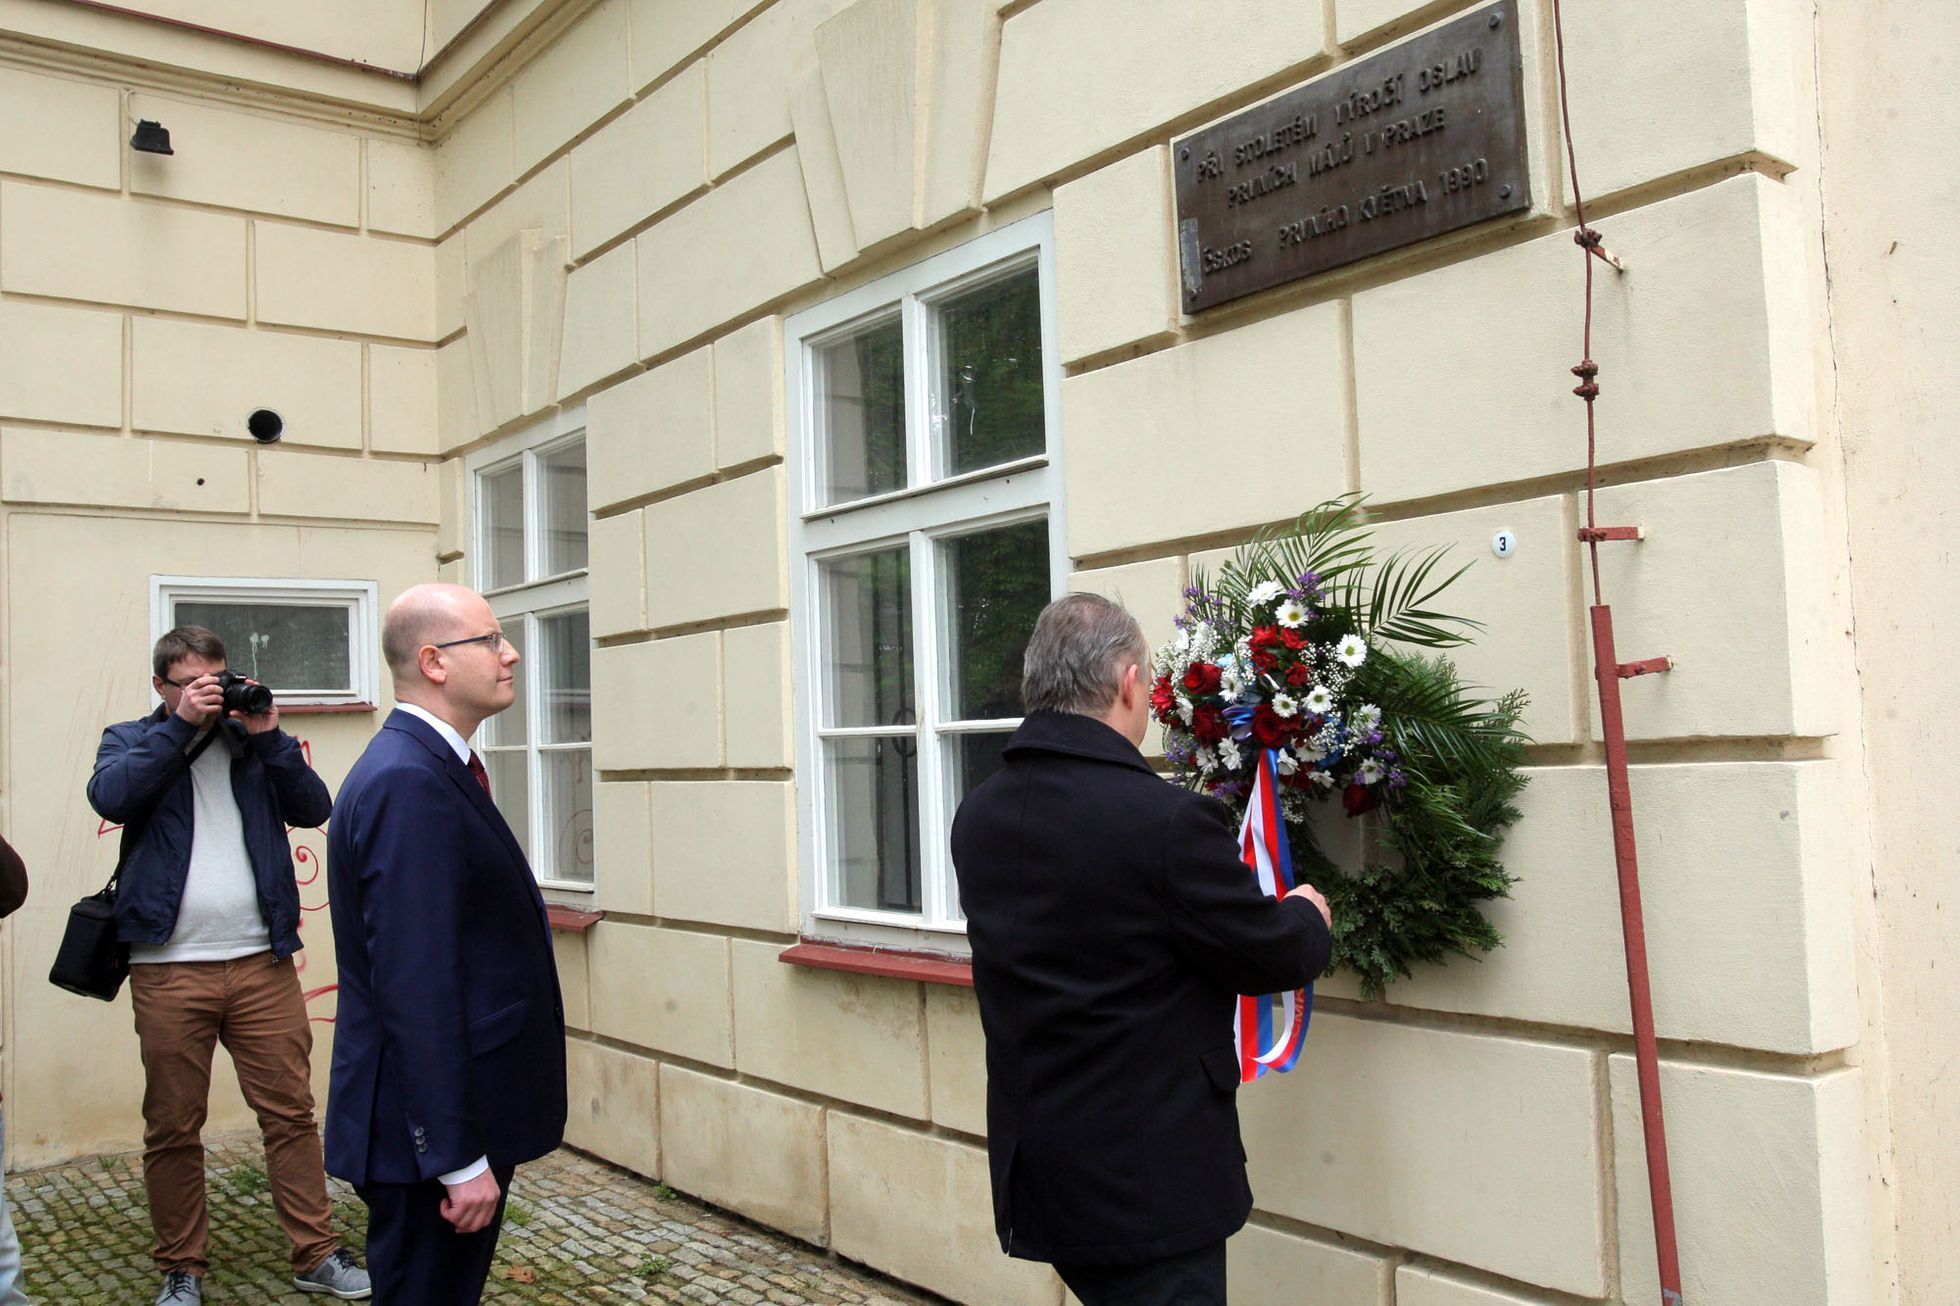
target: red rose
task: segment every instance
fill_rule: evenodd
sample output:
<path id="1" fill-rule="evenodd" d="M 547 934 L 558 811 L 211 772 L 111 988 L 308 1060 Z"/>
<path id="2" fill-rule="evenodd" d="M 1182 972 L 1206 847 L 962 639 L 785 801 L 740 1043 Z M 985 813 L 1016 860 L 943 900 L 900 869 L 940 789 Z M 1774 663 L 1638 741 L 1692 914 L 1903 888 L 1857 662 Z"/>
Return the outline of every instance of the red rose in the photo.
<path id="1" fill-rule="evenodd" d="M 1278 716 L 1269 705 L 1261 703 L 1255 711 L 1251 724 L 1253 737 L 1260 747 L 1266 749 L 1277 748 L 1289 738 L 1293 728 L 1286 719 Z"/>
<path id="2" fill-rule="evenodd" d="M 1376 795 L 1366 786 L 1356 781 L 1349 784 L 1343 792 L 1342 800 L 1344 810 L 1350 818 L 1357 817 L 1375 808 L 1379 804 Z"/>
<path id="3" fill-rule="evenodd" d="M 1221 671 L 1216 665 L 1206 662 L 1195 662 L 1190 665 L 1185 674 L 1183 683 L 1186 690 L 1195 695 L 1208 695 L 1217 692 L 1221 683 Z"/>
<path id="4" fill-rule="evenodd" d="M 1274 645 L 1279 643 L 1281 638 L 1278 626 L 1261 626 L 1256 627 L 1249 638 L 1249 643 L 1252 648 L 1257 649 Z"/>
<path id="5" fill-rule="evenodd" d="M 1217 707 L 1212 705 L 1201 705 L 1195 709 L 1191 726 L 1194 737 L 1203 745 L 1209 745 L 1223 739 L 1227 733 L 1222 715 Z"/>
<path id="6" fill-rule="evenodd" d="M 1280 639 L 1287 648 L 1297 651 L 1306 647 L 1307 642 L 1306 638 L 1299 630 L 1292 628 L 1281 628 L 1280 633 Z"/>
<path id="7" fill-rule="evenodd" d="M 1284 676 L 1289 686 L 1298 687 L 1309 685 L 1312 678 L 1312 671 L 1310 665 L 1303 663 L 1298 663 L 1288 669 Z"/>
<path id="8" fill-rule="evenodd" d="M 1157 677 L 1152 690 L 1151 703 L 1154 712 L 1160 721 L 1168 721 L 1175 713 L 1175 697 L 1168 674 Z"/>
<path id="9" fill-rule="evenodd" d="M 1257 648 L 1252 651 L 1252 660 L 1255 670 L 1261 674 L 1270 673 L 1276 667 L 1278 660 L 1278 654 L 1269 648 Z"/>

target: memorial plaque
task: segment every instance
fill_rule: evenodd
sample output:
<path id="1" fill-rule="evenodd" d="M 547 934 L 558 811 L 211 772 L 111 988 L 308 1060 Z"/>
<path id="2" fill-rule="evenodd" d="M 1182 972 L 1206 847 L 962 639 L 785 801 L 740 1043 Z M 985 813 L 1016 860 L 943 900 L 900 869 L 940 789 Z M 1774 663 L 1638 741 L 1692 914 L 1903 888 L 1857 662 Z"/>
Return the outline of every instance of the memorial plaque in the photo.
<path id="1" fill-rule="evenodd" d="M 1286 94 L 1173 144 L 1183 309 L 1191 313 L 1530 206 L 1517 0 L 1500 0 L 1389 50 L 1342 67 Z"/>

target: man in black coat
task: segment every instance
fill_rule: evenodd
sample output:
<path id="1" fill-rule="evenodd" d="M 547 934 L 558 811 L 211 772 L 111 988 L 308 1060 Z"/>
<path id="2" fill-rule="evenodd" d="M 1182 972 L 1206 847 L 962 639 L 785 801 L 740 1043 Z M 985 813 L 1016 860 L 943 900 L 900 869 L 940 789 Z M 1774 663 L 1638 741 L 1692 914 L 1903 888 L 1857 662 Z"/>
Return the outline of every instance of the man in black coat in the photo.
<path id="1" fill-rule="evenodd" d="M 1304 884 L 1278 902 L 1263 895 L 1241 859 L 1227 810 L 1156 775 L 1138 751 L 1149 719 L 1148 649 L 1134 617 L 1107 599 L 1072 593 L 1043 610 L 1025 653 L 1023 690 L 1026 719 L 1005 748 L 1003 768 L 967 796 L 953 824 L 952 844 L 987 1049 L 989 1147 L 997 1230 L 1008 1255 L 1052 1263 L 1085 1306 L 1225 1303 L 1225 1239 L 1244 1224 L 1252 1205 L 1234 1097 L 1240 1079 L 1232 1026 L 1236 995 L 1294 990 L 1315 978 L 1329 961 L 1331 938 L 1325 900 Z"/>

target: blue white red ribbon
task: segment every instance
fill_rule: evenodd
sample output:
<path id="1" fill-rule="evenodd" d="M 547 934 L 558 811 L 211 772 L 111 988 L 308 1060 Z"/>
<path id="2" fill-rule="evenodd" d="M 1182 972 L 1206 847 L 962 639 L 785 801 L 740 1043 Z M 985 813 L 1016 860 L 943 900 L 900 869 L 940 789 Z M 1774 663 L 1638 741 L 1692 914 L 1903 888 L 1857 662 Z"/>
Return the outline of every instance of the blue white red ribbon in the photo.
<path id="1" fill-rule="evenodd" d="M 1242 1082 L 1248 1083 L 1266 1074 L 1288 1072 L 1298 1060 L 1311 1013 L 1312 985 L 1299 990 L 1277 994 L 1241 996 L 1234 1029 Z M 1240 834 L 1242 858 L 1253 873 L 1262 892 L 1279 899 L 1294 887 L 1290 852 L 1279 802 L 1275 751 L 1262 749 Z"/>

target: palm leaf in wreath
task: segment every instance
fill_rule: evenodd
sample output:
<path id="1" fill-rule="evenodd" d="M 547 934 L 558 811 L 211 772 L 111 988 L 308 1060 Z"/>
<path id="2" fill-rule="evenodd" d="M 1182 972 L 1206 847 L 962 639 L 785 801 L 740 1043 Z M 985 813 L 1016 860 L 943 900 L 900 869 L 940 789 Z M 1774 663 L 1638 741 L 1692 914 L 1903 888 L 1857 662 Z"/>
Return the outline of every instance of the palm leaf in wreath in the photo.
<path id="1" fill-rule="evenodd" d="M 1267 528 L 1238 549 L 1221 567 L 1216 591 L 1235 606 L 1243 606 L 1247 591 L 1265 579 L 1293 579 L 1311 572 L 1319 577 L 1324 592 L 1334 592 L 1351 575 L 1365 569 L 1370 560 L 1369 534 L 1361 519 L 1364 502 L 1360 495 L 1349 494 L 1328 501 L 1302 514 L 1291 526 Z"/>
<path id="2" fill-rule="evenodd" d="M 1444 658 L 1406 655 L 1379 648 L 1363 670 L 1363 689 L 1384 711 L 1384 724 L 1392 747 L 1413 763 L 1425 758 L 1436 759 L 1454 773 L 1480 774 L 1503 769 L 1523 741 L 1516 728 L 1517 712 L 1475 697 L 1459 679 L 1452 664 Z"/>
<path id="3" fill-rule="evenodd" d="M 1422 553 L 1397 553 L 1378 565 L 1371 582 L 1357 575 L 1347 577 L 1342 603 L 1366 614 L 1366 628 L 1361 633 L 1373 642 L 1387 641 L 1423 647 L 1439 648 L 1465 644 L 1482 624 L 1471 619 L 1448 614 L 1429 607 L 1431 601 L 1469 570 L 1468 562 L 1438 579 L 1432 579 L 1449 552 L 1445 546 Z"/>
<path id="4" fill-rule="evenodd" d="M 1371 534 L 1362 518 L 1365 498 L 1349 493 L 1311 508 L 1290 525 L 1262 530 L 1221 566 L 1216 592 L 1235 609 L 1244 607 L 1249 590 L 1264 580 L 1316 574 L 1333 606 L 1364 614 L 1361 634 L 1373 640 L 1436 648 L 1465 644 L 1481 623 L 1433 609 L 1431 602 L 1466 572 L 1469 564 L 1438 574 L 1449 550 L 1440 548 L 1420 553 L 1399 553 L 1372 567 Z M 1193 581 L 1201 591 L 1209 588 L 1201 571 Z"/>

